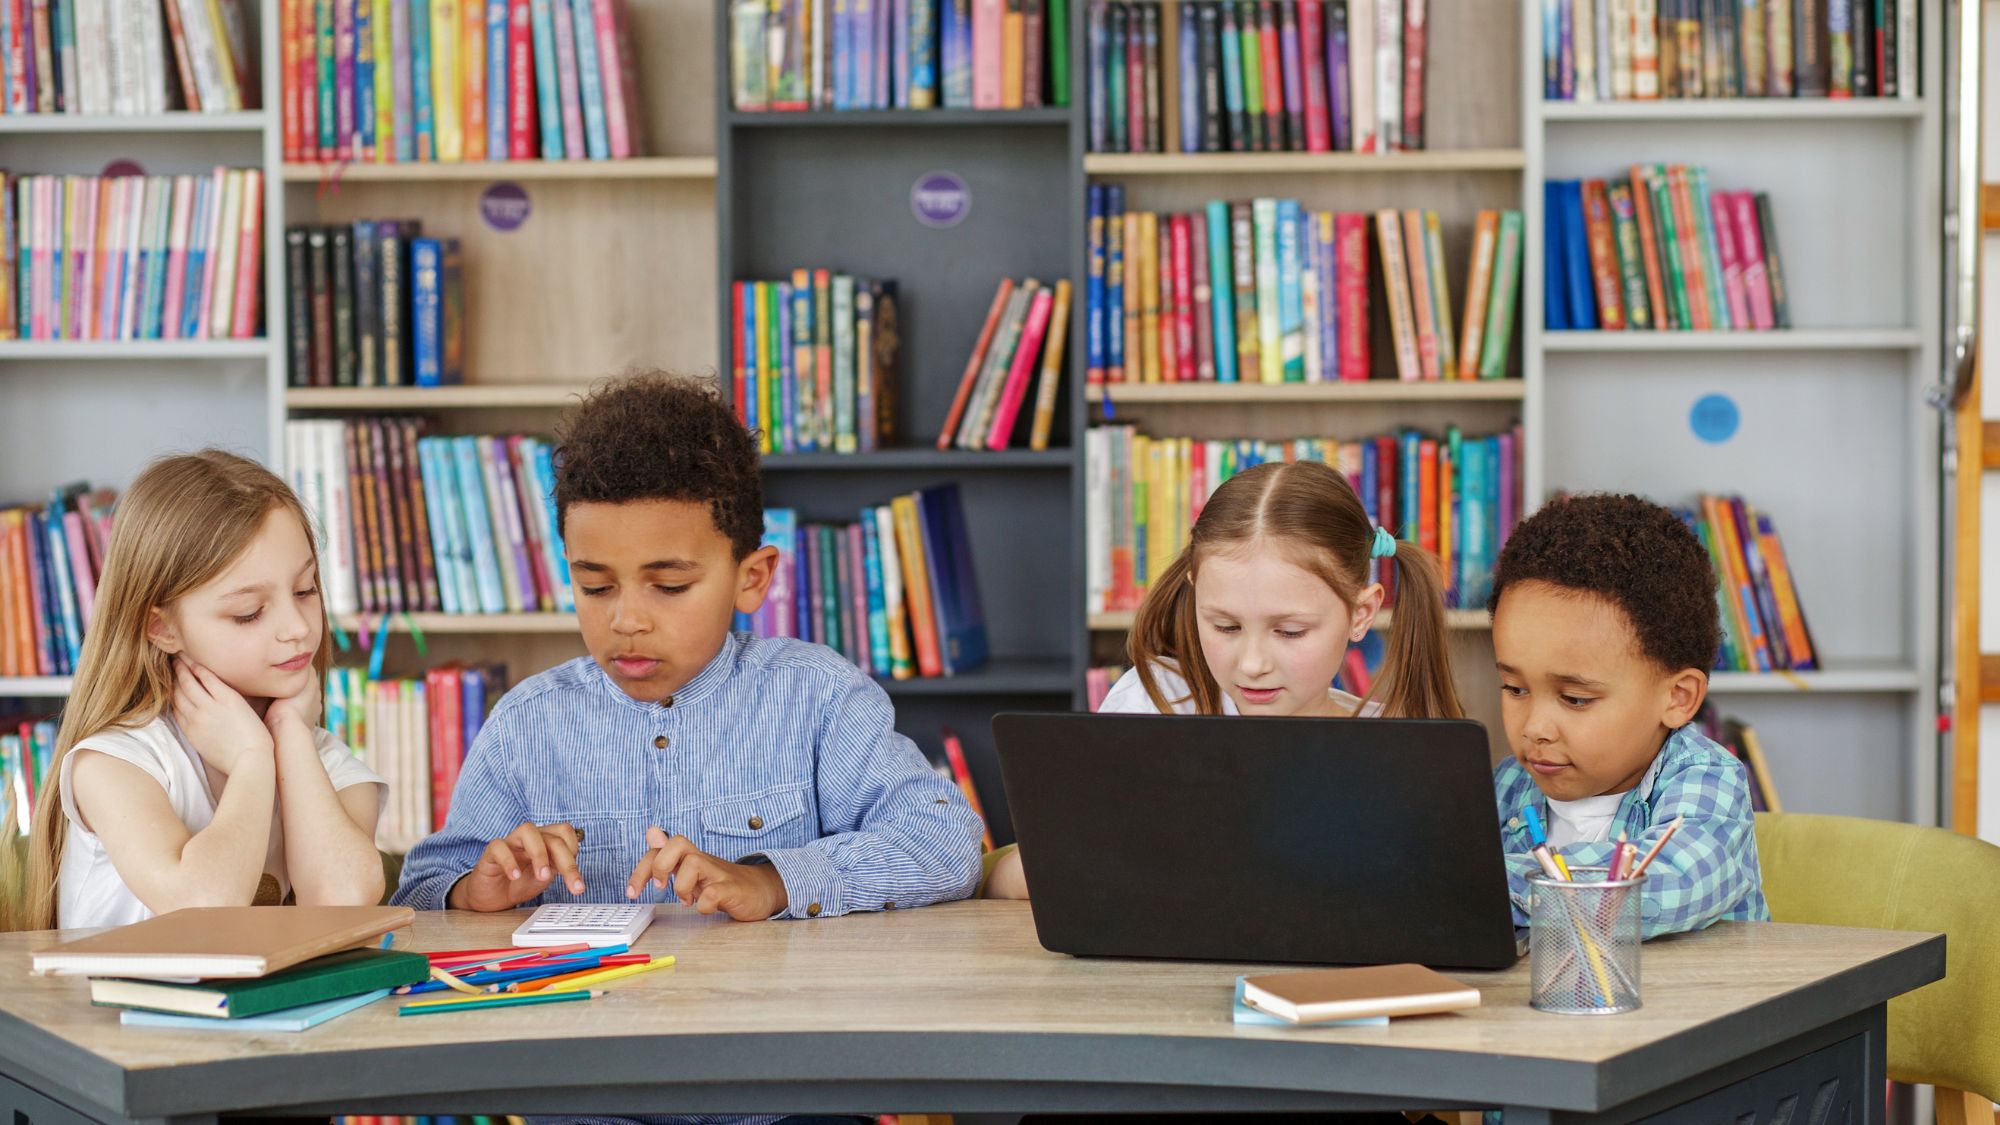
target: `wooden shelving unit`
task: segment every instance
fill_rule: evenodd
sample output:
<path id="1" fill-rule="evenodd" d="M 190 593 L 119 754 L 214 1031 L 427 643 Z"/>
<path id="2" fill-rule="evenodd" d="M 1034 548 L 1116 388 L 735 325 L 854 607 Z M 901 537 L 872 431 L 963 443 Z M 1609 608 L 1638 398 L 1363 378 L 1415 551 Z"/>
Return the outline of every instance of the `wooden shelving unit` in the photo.
<path id="1" fill-rule="evenodd" d="M 516 182 L 650 180 L 712 180 L 717 171 L 712 157 L 645 157 L 620 160 L 547 161 L 543 160 L 436 163 L 286 163 L 281 176 L 288 183 L 420 183 L 512 181 Z"/>
<path id="2" fill-rule="evenodd" d="M 1121 383 L 1086 387 L 1086 401 L 1093 403 L 1216 403 L 1251 404 L 1334 403 L 1512 402 L 1523 400 L 1527 390 L 1521 379 L 1415 382 L 1375 378 L 1366 381 L 1270 384 L 1249 382 Z"/>

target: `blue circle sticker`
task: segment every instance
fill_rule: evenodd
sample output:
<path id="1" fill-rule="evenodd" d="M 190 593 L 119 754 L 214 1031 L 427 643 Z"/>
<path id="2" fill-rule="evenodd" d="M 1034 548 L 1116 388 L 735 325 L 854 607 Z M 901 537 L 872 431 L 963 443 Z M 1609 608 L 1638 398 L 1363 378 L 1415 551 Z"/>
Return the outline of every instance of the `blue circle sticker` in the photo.
<path id="1" fill-rule="evenodd" d="M 487 186 L 480 198 L 480 214 L 487 226 L 494 231 L 505 233 L 517 230 L 527 221 L 532 209 L 531 201 L 525 189 L 516 182 L 500 181 Z"/>
<path id="2" fill-rule="evenodd" d="M 956 174 L 948 171 L 932 171 L 918 178 L 911 188 L 911 206 L 916 219 L 924 225 L 938 229 L 954 227 L 963 221 L 969 212 L 970 201 L 969 190 L 964 180 Z"/>
<path id="3" fill-rule="evenodd" d="M 1739 429 L 1741 418 L 1739 408 L 1732 398 L 1723 394 L 1708 394 L 1697 400 L 1690 411 L 1689 424 L 1696 438 L 1711 444 L 1721 444 L 1731 439 Z"/>

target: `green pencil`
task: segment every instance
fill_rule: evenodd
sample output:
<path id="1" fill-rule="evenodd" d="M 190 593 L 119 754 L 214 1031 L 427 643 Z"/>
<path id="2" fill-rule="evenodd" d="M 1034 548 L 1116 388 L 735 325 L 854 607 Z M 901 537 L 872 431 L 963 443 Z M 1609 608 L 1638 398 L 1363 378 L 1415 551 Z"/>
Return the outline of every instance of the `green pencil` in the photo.
<path id="1" fill-rule="evenodd" d="M 497 994 L 489 997 L 409 1003 L 399 1007 L 398 1016 L 406 1016 L 471 1010 L 591 999 L 603 995 L 602 991 L 578 991 L 565 992 L 549 991 L 531 993 Z"/>

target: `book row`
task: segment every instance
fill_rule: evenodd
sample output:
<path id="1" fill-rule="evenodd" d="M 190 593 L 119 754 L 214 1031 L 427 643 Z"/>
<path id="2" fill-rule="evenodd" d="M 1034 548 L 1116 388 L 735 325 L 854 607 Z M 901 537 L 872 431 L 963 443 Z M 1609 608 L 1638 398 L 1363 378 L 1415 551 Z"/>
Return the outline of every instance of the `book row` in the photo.
<path id="1" fill-rule="evenodd" d="M 1694 720 L 1704 735 L 1742 761 L 1750 779 L 1750 796 L 1753 812 L 1782 812 L 1783 808 L 1777 792 L 1769 761 L 1763 750 L 1760 737 L 1752 725 L 1734 717 L 1723 716 L 1715 706 L 1712 695 L 1703 705 Z"/>
<path id="2" fill-rule="evenodd" d="M 896 280 L 870 280 L 826 269 L 796 269 L 788 280 L 734 282 L 731 287 L 732 395 L 739 419 L 759 438 L 763 453 L 830 451 L 841 453 L 868 452 L 894 444 L 900 357 Z"/>
<path id="3" fill-rule="evenodd" d="M 401 855 L 444 824 L 459 771 L 491 707 L 507 689 L 506 666 L 449 664 L 429 669 L 421 679 L 371 679 L 362 669 L 330 668 L 325 686 L 325 726 L 388 783 L 388 798 L 377 825 L 377 845 L 385 852 Z"/>
<path id="4" fill-rule="evenodd" d="M 290 386 L 437 386 L 462 382 L 465 363 L 466 305 L 460 242 L 454 238 L 425 237 L 419 220 L 380 219 L 328 226 L 296 224 L 286 230 L 287 373 Z"/>
<path id="5" fill-rule="evenodd" d="M 327 608 L 336 614 L 421 612 L 468 613 L 572 612 L 575 607 L 568 566 L 555 530 L 553 448 L 543 439 L 519 435 L 426 436 L 416 418 L 369 418 L 288 421 L 285 434 L 288 480 L 322 531 L 321 570 Z"/>
<path id="6" fill-rule="evenodd" d="M 1769 195 L 1760 192 L 1712 190 L 1705 168 L 1680 165 L 1635 165 L 1628 180 L 1551 180 L 1545 186 L 1547 240 L 1545 300 L 1547 327 L 1552 330 L 1764 330 L 1792 328 L 1787 289 Z"/>
<path id="7" fill-rule="evenodd" d="M 1645 100 L 1659 98 L 1807 97 L 1811 98 L 1918 97 L 1920 0 L 1541 0 L 1544 99 L 1570 101 Z"/>
<path id="8" fill-rule="evenodd" d="M 1089 145 L 1092 152 L 1204 152 L 1289 151 L 1382 153 L 1425 148 L 1427 6 L 1423 0 L 1151 0 L 1144 2 L 1093 2 L 1088 12 Z"/>
<path id="9" fill-rule="evenodd" d="M 742 111 L 934 109 L 1009 109 L 1069 105 L 1068 0 L 733 0 L 730 11 L 732 105 Z"/>
<path id="10" fill-rule="evenodd" d="M 1125 210 L 1119 184 L 1092 184 L 1089 195 L 1087 313 L 1088 378 L 1093 382 L 1295 382 L 1358 381 L 1375 377 L 1371 291 L 1386 308 L 1395 378 L 1407 381 L 1504 377 L 1508 372 L 1517 310 L 1523 224 L 1519 211 L 1481 211 L 1475 222 L 1459 333 L 1454 331 L 1447 254 L 1440 215 L 1430 211 L 1325 212 L 1306 210 L 1295 200 L 1210 201 L 1201 211 L 1168 214 Z M 1379 276 L 1371 281 L 1371 242 Z"/>
<path id="11" fill-rule="evenodd" d="M 970 450 L 1006 449 L 1020 441 L 1019 429 L 1025 428 L 1028 448 L 1047 450 L 1055 413 L 1071 308 L 1071 283 L 1065 278 L 1051 287 L 1033 278 L 1017 283 L 1011 278 L 1002 280 L 983 323 L 936 444 L 940 450 L 955 447 Z M 1029 385 L 1040 370 L 1032 411 L 1024 411 Z"/>
<path id="12" fill-rule="evenodd" d="M 280 0 L 283 151 L 287 161 L 428 162 L 617 159 L 642 155 L 645 146 L 630 17 L 625 0 Z"/>
<path id="13" fill-rule="evenodd" d="M 1715 666 L 1717 670 L 1754 672 L 1817 669 L 1819 665 L 1795 582 L 1772 518 L 1734 495 L 1701 494 L 1692 506 L 1681 510 L 1682 518 L 1706 546 L 1716 570 L 1724 640 Z"/>
<path id="14" fill-rule="evenodd" d="M 864 509 L 853 523 L 804 522 L 791 508 L 766 510 L 764 546 L 777 549 L 778 561 L 765 603 L 754 615 L 739 615 L 738 627 L 761 635 L 795 637 L 832 647 L 867 672 L 887 680 L 954 675 L 982 665 L 988 657 L 986 629 L 964 511 L 957 485 L 948 484 L 895 497 L 887 504 Z"/>
<path id="15" fill-rule="evenodd" d="M 58 726 L 56 720 L 45 718 L 10 719 L 0 719 L 0 786 L 4 786 L 4 792 L 0 792 L 0 808 L 6 811 L 0 818 L 0 832 L 5 832 L 6 819 L 12 819 L 20 836 L 29 835 L 39 792 L 53 760 Z"/>
<path id="16" fill-rule="evenodd" d="M 57 487 L 48 504 L 0 509 L 0 676 L 59 676 L 73 673 L 80 659 L 83 637 L 92 617 L 95 593 L 107 555 L 115 493 L 79 483 Z"/>
<path id="17" fill-rule="evenodd" d="M 158 3 L 112 3 L 107 0 L 11 0 L 0 4 L 0 104 L 8 114 L 146 115 L 170 111 L 225 112 L 258 108 L 257 67 L 241 0 L 162 0 Z"/>
<path id="18" fill-rule="evenodd" d="M 0 285 L 12 287 L 0 305 L 0 337 L 40 340 L 98 340 L 252 338 L 261 334 L 262 283 L 263 177 L 260 169 L 217 168 L 205 175 L 149 176 L 0 175 L 0 193 L 4 193 L 4 265 Z"/>
<path id="19" fill-rule="evenodd" d="M 1454 425 L 1438 436 L 1409 430 L 1352 441 L 1306 438 L 1287 441 L 1225 441 L 1147 436 L 1131 425 L 1094 427 L 1086 436 L 1086 592 L 1088 613 L 1134 610 L 1178 554 L 1209 494 L 1235 474 L 1264 463 L 1318 460 L 1338 469 L 1350 480 L 1371 520 L 1437 555 L 1445 576 L 1447 606 L 1484 606 L 1497 554 L 1523 512 L 1523 443 L 1519 426 L 1479 438 L 1465 435 Z M 1391 578 L 1377 562 L 1378 580 Z"/>

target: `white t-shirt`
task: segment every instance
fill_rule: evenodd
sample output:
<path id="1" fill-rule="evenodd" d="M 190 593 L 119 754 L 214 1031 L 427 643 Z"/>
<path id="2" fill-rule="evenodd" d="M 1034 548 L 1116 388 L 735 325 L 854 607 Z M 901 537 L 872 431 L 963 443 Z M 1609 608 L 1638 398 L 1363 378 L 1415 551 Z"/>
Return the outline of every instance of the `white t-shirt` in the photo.
<path id="1" fill-rule="evenodd" d="M 75 798 L 72 776 L 78 753 L 87 750 L 106 754 L 140 768 L 162 786 L 172 807 L 191 834 L 208 827 L 215 813 L 221 787 L 211 790 L 210 775 L 197 751 L 183 740 L 169 718 L 162 717 L 135 729 L 113 729 L 82 740 L 61 762 L 60 789 L 68 826 L 58 878 L 58 926 L 65 928 L 115 926 L 144 920 L 154 916 L 118 875 L 98 835 L 84 827 Z M 335 791 L 362 784 L 374 784 L 386 790 L 386 782 L 355 758 L 351 750 L 330 732 L 315 727 L 315 744 Z M 275 905 L 290 891 L 279 811 L 274 807 L 265 871 L 268 878 L 262 892 L 276 885 Z"/>
<path id="2" fill-rule="evenodd" d="M 1550 811 L 1549 846 L 1556 850 L 1578 843 L 1604 842 L 1609 839 L 1610 828 L 1623 798 L 1624 793 L 1614 793 L 1568 801 L 1549 798 L 1547 802 Z"/>
<path id="3" fill-rule="evenodd" d="M 1159 714 L 1134 667 L 1123 674 L 1097 709 L 1097 713 Z M 1157 686 L 1168 699 L 1178 701 L 1173 706 L 1173 714 L 1196 714 L 1196 707 L 1186 683 L 1179 674 L 1177 665 L 1162 660 L 1155 665 L 1154 674 Z M 1350 712 L 1362 702 L 1350 694 L 1328 687 L 1329 698 Z M 1221 702 L 1224 715 L 1236 715 L 1240 713 L 1233 699 L 1224 691 Z M 1379 717 L 1382 710 L 1380 701 L 1371 701 L 1361 712 L 1361 717 Z"/>

